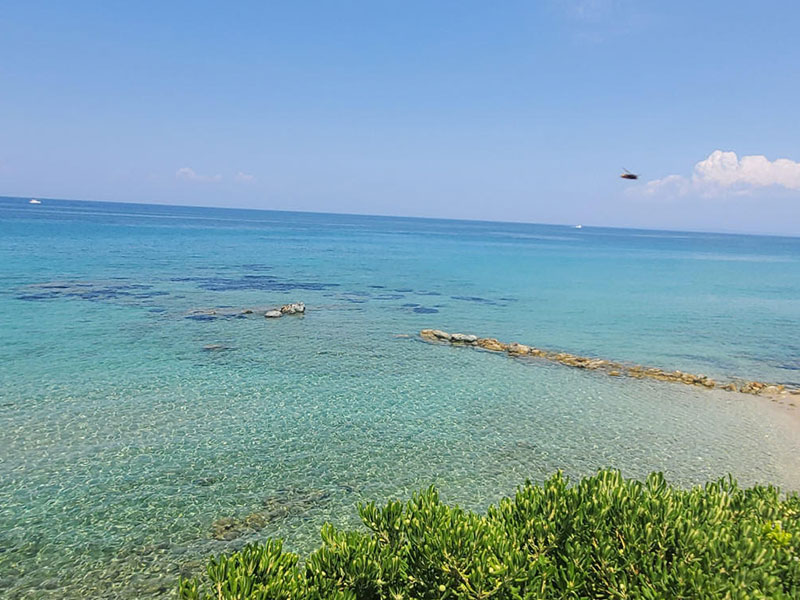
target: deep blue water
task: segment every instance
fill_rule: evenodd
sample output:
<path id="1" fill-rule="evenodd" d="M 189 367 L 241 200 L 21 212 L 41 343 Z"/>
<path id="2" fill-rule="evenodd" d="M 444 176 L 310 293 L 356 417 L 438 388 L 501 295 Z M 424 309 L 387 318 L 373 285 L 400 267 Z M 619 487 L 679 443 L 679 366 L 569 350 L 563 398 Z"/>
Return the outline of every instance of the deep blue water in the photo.
<path id="1" fill-rule="evenodd" d="M 527 478 L 540 479 L 558 469 L 579 477 L 604 466 L 618 467 L 631 477 L 662 469 L 677 484 L 688 485 L 731 473 L 745 484 L 765 481 L 800 490 L 800 446 L 795 409 L 749 396 L 657 382 L 617 379 L 533 360 L 525 362 L 477 351 L 424 344 L 413 336 L 425 327 L 472 333 L 559 350 L 727 378 L 740 377 L 800 385 L 800 238 L 793 238 L 142 205 L 0 198 L 0 583 L 3 597 L 143 597 L 171 587 L 180 568 L 189 573 L 201 557 L 271 535 L 283 535 L 296 550 L 315 546 L 320 523 L 354 524 L 356 501 L 401 496 L 435 483 L 447 499 L 481 510 Z M 275 497 L 296 503 L 289 515 L 254 533 L 229 542 L 212 539 L 211 524 L 220 517 L 244 517 Z M 274 320 L 237 314 L 246 309 L 263 310 L 292 301 L 306 302 L 307 316 Z"/>

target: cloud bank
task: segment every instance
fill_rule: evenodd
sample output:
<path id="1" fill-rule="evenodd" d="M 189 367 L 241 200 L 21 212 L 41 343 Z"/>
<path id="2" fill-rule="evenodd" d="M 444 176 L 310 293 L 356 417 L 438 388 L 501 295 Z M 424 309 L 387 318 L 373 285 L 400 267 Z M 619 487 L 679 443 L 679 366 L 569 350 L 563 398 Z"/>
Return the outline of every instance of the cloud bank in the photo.
<path id="1" fill-rule="evenodd" d="M 203 183 L 218 182 L 222 181 L 222 176 L 218 174 L 216 175 L 203 175 L 196 173 L 191 167 L 182 167 L 177 170 L 175 175 L 178 179 L 186 181 L 201 182 Z"/>
<path id="2" fill-rule="evenodd" d="M 735 152 L 716 150 L 705 159 L 697 163 L 691 176 L 672 175 L 647 182 L 645 193 L 656 194 L 666 193 L 682 195 L 693 193 L 710 196 L 726 192 L 747 193 L 760 188 L 776 186 L 800 192 L 800 163 L 784 158 L 771 161 L 762 155 L 744 156 L 740 159 Z"/>

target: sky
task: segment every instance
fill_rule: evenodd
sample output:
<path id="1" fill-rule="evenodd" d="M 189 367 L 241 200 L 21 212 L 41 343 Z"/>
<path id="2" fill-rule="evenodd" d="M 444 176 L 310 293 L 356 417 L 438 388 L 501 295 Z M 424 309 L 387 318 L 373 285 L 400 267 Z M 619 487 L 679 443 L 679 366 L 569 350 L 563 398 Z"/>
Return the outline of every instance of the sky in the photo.
<path id="1" fill-rule="evenodd" d="M 32 197 L 531 222 L 800 235 L 800 3 L 792 1 L 658 2 L 623 0 L 459 1 L 179 2 L 43 2 L 7 2 L 0 14 L 0 195 Z M 619 178 L 623 167 L 641 175 L 637 182 Z"/>

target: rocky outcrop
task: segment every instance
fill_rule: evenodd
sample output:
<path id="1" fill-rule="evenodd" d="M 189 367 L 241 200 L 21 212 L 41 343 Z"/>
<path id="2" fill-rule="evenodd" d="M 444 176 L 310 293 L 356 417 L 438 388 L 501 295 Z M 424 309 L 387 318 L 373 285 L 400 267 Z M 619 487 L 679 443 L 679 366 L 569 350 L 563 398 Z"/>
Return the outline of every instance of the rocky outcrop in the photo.
<path id="1" fill-rule="evenodd" d="M 279 318 L 285 315 L 304 315 L 306 311 L 306 305 L 301 302 L 297 302 L 284 305 L 278 308 L 239 308 L 227 307 L 199 308 L 193 309 L 184 314 L 185 318 L 200 321 L 208 321 L 222 319 L 242 319 L 258 317 L 275 318 Z"/>
<path id="2" fill-rule="evenodd" d="M 280 308 L 280 312 L 285 315 L 299 315 L 304 314 L 306 309 L 304 303 L 300 302 L 301 303 L 292 303 L 284 305 Z"/>
<path id="3" fill-rule="evenodd" d="M 458 346 L 470 346 L 493 352 L 503 352 L 513 357 L 533 357 L 542 358 L 571 367 L 602 372 L 615 377 L 626 376 L 639 379 L 650 379 L 708 388 L 715 388 L 749 394 L 776 397 L 788 395 L 800 395 L 800 389 L 786 389 L 785 385 L 770 384 L 756 381 L 730 382 L 721 385 L 707 375 L 686 373 L 678 370 L 668 372 L 658 368 L 624 364 L 594 357 L 586 357 L 563 352 L 548 351 L 515 342 L 505 343 L 493 338 L 480 338 L 474 335 L 459 333 L 449 333 L 441 330 L 425 329 L 420 332 L 420 337 L 427 342 L 443 343 Z"/>

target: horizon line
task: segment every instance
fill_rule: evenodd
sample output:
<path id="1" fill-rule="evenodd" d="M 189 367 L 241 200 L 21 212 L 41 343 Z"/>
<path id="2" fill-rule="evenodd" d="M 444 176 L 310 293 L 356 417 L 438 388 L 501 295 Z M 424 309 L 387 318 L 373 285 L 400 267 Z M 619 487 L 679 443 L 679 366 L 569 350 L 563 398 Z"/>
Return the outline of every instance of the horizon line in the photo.
<path id="1" fill-rule="evenodd" d="M 344 216 L 359 217 L 373 217 L 395 219 L 412 219 L 438 221 L 450 221 L 476 223 L 489 223 L 523 225 L 539 225 L 557 227 L 575 228 L 580 224 L 580 228 L 611 229 L 668 233 L 690 233 L 699 234 L 777 237 L 795 239 L 800 237 L 800 233 L 795 235 L 782 233 L 731 231 L 713 231 L 702 229 L 691 230 L 675 229 L 663 229 L 644 227 L 630 227 L 615 225 L 597 225 L 582 223 L 553 223 L 526 221 L 475 219 L 460 217 L 439 217 L 389 214 L 376 214 L 324 211 L 242 207 L 238 206 L 201 205 L 187 204 L 171 204 L 164 202 L 136 202 L 109 200 L 93 200 L 66 198 L 57 198 L 42 196 L 12 196 L 0 195 L 1 198 L 25 200 L 36 199 L 59 202 L 74 202 L 104 204 L 127 204 L 137 206 L 162 206 L 167 207 L 250 211 Z"/>

